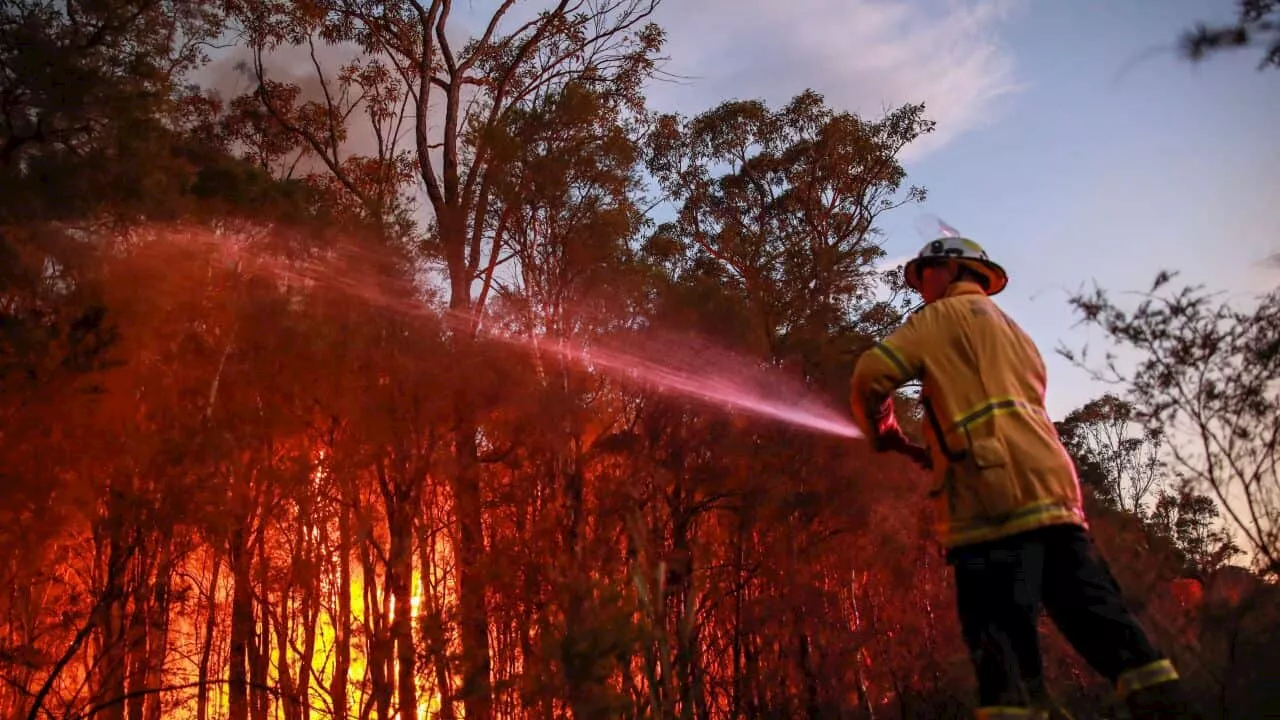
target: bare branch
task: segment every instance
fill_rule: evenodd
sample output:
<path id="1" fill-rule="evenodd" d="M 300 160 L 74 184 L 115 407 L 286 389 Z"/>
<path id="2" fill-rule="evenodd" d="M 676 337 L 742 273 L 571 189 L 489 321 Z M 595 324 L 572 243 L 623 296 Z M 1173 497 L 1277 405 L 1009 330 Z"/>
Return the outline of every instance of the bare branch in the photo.
<path id="1" fill-rule="evenodd" d="M 443 8 L 434 28 L 448 75 L 451 79 L 458 76 L 458 67 L 452 50 L 448 42 L 446 30 L 452 2 L 448 0 L 443 0 Z"/>
<path id="2" fill-rule="evenodd" d="M 431 161 L 429 150 L 430 145 L 428 127 L 430 92 L 432 85 L 436 83 L 432 68 L 431 61 L 434 52 L 432 34 L 439 6 L 438 1 L 433 1 L 430 10 L 425 10 L 417 0 L 410 0 L 418 15 L 419 19 L 422 48 L 421 55 L 418 59 L 418 74 L 416 90 L 415 125 L 415 134 L 419 172 L 426 186 L 429 198 L 438 217 L 444 208 L 445 198 Z"/>
<path id="3" fill-rule="evenodd" d="M 313 38 L 309 33 L 308 38 L 309 55 L 324 96 L 326 105 L 326 114 L 329 126 L 329 139 L 334 163 L 340 166 L 341 162 L 338 155 L 337 139 L 338 135 L 337 128 L 337 118 L 338 114 L 329 90 L 326 74 L 321 67 L 317 57 Z"/>
<path id="4" fill-rule="evenodd" d="M 457 66 L 449 68 L 452 75 L 463 75 L 469 71 L 484 50 L 489 46 L 497 26 L 512 6 L 515 0 L 504 0 L 503 4 L 493 13 L 487 26 L 475 46 L 475 50 Z M 514 35 L 518 35 L 532 23 L 537 21 L 533 20 L 518 30 Z"/>
<path id="5" fill-rule="evenodd" d="M 364 193 L 346 173 L 336 159 L 328 154 L 326 144 L 308 130 L 288 120 L 272 101 L 268 89 L 262 62 L 262 47 L 257 45 L 254 49 L 254 66 L 258 87 L 255 94 L 275 120 L 292 133 L 305 139 L 341 184 L 367 207 L 372 207 Z"/>

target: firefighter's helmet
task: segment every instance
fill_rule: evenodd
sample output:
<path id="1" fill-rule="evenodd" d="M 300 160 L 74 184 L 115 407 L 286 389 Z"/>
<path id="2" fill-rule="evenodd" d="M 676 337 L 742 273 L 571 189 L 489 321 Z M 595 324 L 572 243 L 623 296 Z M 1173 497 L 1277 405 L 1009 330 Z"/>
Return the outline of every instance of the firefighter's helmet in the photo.
<path id="1" fill-rule="evenodd" d="M 929 265 L 948 262 L 956 262 L 986 278 L 985 289 L 988 295 L 994 295 L 1002 291 L 1009 281 L 1005 269 L 990 260 L 984 249 L 974 241 L 956 235 L 940 237 L 929 242 L 904 268 L 904 280 L 909 287 L 919 292 L 923 269 Z"/>

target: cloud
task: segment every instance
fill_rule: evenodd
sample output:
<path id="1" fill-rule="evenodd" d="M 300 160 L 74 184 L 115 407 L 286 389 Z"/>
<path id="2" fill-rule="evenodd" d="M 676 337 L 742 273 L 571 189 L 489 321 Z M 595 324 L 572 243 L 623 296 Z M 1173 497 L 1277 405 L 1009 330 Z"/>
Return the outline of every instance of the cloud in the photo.
<path id="1" fill-rule="evenodd" d="M 904 153 L 910 159 L 939 148 L 963 134 L 997 118 L 1000 101 L 1019 89 L 1011 54 L 997 41 L 997 31 L 1021 6 L 1023 0 L 793 0 L 684 0 L 664 4 L 656 19 L 669 33 L 667 72 L 687 79 L 677 82 L 657 82 L 651 87 L 650 97 L 656 108 L 693 114 L 729 98 L 762 98 L 776 107 L 808 87 L 823 93 L 831 105 L 872 117 L 900 104 L 924 101 L 938 129 Z"/>
<path id="2" fill-rule="evenodd" d="M 1262 293 L 1270 292 L 1280 288 L 1280 252 L 1276 252 L 1252 264 L 1247 280 L 1244 284 L 1251 292 Z"/>
<path id="3" fill-rule="evenodd" d="M 728 99 L 762 98 L 777 108 L 808 87 L 823 93 L 831 105 L 872 117 L 907 102 L 926 102 L 928 116 L 937 122 L 937 130 L 905 150 L 903 160 L 912 161 L 999 117 L 1002 101 L 1020 89 L 1011 54 L 997 39 L 1002 26 L 1027 2 L 1023 0 L 665 0 L 653 19 L 668 32 L 666 71 L 681 80 L 652 82 L 648 94 L 653 108 L 694 115 Z M 195 80 L 229 98 L 252 89 L 254 82 L 235 66 L 249 57 L 244 47 L 220 52 Z M 305 100 L 323 97 L 306 48 L 281 48 L 268 57 L 269 74 L 275 79 L 299 84 Z M 329 75 L 359 54 L 355 48 L 318 45 L 316 52 Z M 492 8 L 486 3 L 458 16 L 458 45 L 464 44 L 461 36 L 482 26 Z M 373 153 L 373 134 L 359 127 L 346 144 L 345 152 Z"/>

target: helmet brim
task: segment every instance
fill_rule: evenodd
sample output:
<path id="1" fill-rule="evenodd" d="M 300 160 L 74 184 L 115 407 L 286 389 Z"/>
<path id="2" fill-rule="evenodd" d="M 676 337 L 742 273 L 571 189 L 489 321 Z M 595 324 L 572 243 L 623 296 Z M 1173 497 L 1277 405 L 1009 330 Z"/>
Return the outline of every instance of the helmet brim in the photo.
<path id="1" fill-rule="evenodd" d="M 1008 276 L 1004 269 L 994 262 L 967 258 L 955 258 L 917 257 L 909 261 L 904 268 L 904 282 L 908 287 L 917 292 L 921 291 L 923 269 L 932 263 L 955 262 L 960 263 L 969 269 L 982 275 L 987 279 L 986 294 L 992 296 L 997 294 L 1004 290 L 1008 283 Z"/>

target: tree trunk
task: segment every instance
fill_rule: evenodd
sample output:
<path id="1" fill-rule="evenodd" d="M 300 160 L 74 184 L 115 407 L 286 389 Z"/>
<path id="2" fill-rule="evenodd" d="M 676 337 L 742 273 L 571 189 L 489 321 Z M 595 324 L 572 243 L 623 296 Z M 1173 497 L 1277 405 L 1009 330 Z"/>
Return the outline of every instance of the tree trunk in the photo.
<path id="1" fill-rule="evenodd" d="M 153 691 L 161 687 L 164 681 L 164 669 L 168 646 L 170 602 L 170 592 L 173 569 L 172 539 L 167 539 L 156 574 L 151 603 L 148 637 L 149 642 L 146 687 Z M 162 714 L 161 694 L 157 692 L 149 692 L 146 697 L 144 720 L 161 720 Z"/>
<path id="2" fill-rule="evenodd" d="M 864 669 L 864 663 L 867 656 L 865 646 L 859 648 L 855 656 L 855 667 L 856 687 L 859 705 L 868 720 L 874 720 L 875 714 L 868 689 Z M 854 572 L 851 583 L 852 587 L 851 592 L 854 627 L 860 633 L 862 626 L 861 614 L 858 602 L 859 587 L 856 572 Z"/>
<path id="3" fill-rule="evenodd" d="M 351 605 L 351 505 L 346 482 L 343 486 L 343 502 L 339 514 L 338 596 L 337 600 L 338 616 L 335 623 L 335 668 L 331 688 L 331 694 L 335 715 L 338 720 L 345 720 L 348 716 L 348 677 L 351 661 L 352 610 Z"/>
<path id="4" fill-rule="evenodd" d="M 821 713 L 818 679 L 813 669 L 811 659 L 812 648 L 810 635 L 806 632 L 800 631 L 798 639 L 798 663 L 805 682 L 805 697 L 807 716 L 810 720 L 819 720 Z"/>
<path id="5" fill-rule="evenodd" d="M 256 553 L 259 560 L 258 569 L 258 592 L 262 598 L 261 616 L 258 632 L 258 642 L 253 646 L 250 669 L 250 710 L 252 720 L 267 720 L 269 707 L 268 684 L 268 669 L 271 641 L 270 613 L 266 605 L 269 594 L 269 584 L 268 580 L 269 564 L 266 553 L 265 536 L 266 522 L 260 522 L 256 537 Z"/>
<path id="6" fill-rule="evenodd" d="M 207 601 L 207 615 L 205 625 L 204 639 L 198 668 L 197 685 L 197 720 L 208 720 L 208 707 L 209 673 L 214 635 L 217 625 L 217 589 L 221 566 L 221 555 L 215 554 L 213 560 L 213 565 Z"/>
<path id="7" fill-rule="evenodd" d="M 749 634 L 745 637 L 744 650 L 744 662 L 746 669 L 743 686 L 747 688 L 746 713 L 747 718 L 761 718 L 763 704 L 761 693 L 764 684 L 758 681 L 760 674 L 759 652 L 755 642 L 754 636 Z"/>
<path id="8" fill-rule="evenodd" d="M 491 662 L 488 635 L 487 588 L 481 565 L 484 552 L 481 476 L 477 448 L 478 421 L 468 389 L 463 385 L 455 396 L 455 459 L 457 464 L 451 485 L 459 531 L 456 553 L 458 569 L 458 600 L 460 607 L 460 634 L 462 649 L 462 681 L 460 690 L 467 720 L 490 720 L 492 713 Z M 456 158 L 457 128 L 445 127 L 445 203 L 434 202 L 450 283 L 449 310 L 470 316 L 472 308 L 471 289 L 473 278 L 467 264 L 466 251 L 468 238 L 465 223 L 467 208 L 461 205 L 458 193 Z M 472 348 L 476 326 L 473 320 L 454 335 L 454 347 L 459 359 L 465 362 Z M 456 103 L 456 97 L 450 96 L 450 103 Z"/>
<path id="9" fill-rule="evenodd" d="M 566 508 L 564 552 L 558 562 L 565 564 L 564 576 L 566 580 L 565 630 L 566 640 L 572 648 L 584 645 L 574 637 L 581 633 L 584 625 L 589 578 L 581 564 L 581 541 L 583 521 L 584 489 L 584 479 L 580 470 L 580 460 L 574 452 L 575 458 L 560 457 L 559 463 L 572 462 L 573 466 L 561 471 Z M 566 678 L 568 685 L 567 690 L 569 702 L 576 720 L 584 720 L 593 716 L 592 697 L 598 693 L 594 679 L 589 671 L 581 676 L 570 675 Z"/>
<path id="10" fill-rule="evenodd" d="M 417 718 L 415 655 L 412 627 L 413 516 L 411 512 L 411 505 L 401 497 L 393 501 L 397 507 L 389 508 L 390 536 L 388 585 L 394 599 L 394 616 L 392 620 L 391 637 L 396 646 L 398 703 L 401 718 Z"/>
<path id="11" fill-rule="evenodd" d="M 303 634 L 301 654 L 297 662 L 298 674 L 295 692 L 298 707 L 297 716 L 300 720 L 309 720 L 311 714 L 310 707 L 310 692 L 311 672 L 317 639 L 317 628 L 320 612 L 321 578 L 318 570 L 306 574 L 307 585 L 303 590 L 301 605 L 302 630 Z M 319 549 L 315 543 L 308 541 L 306 554 L 311 568 L 322 568 L 322 560 Z M 345 720 L 345 715 L 336 716 Z"/>
<path id="12" fill-rule="evenodd" d="M 107 569 L 103 592 L 103 601 L 99 607 L 97 623 L 100 636 L 100 656 L 97 666 L 97 683 L 95 702 L 99 709 L 95 716 L 104 720 L 125 720 L 125 680 L 127 659 L 124 630 L 125 600 L 124 574 L 125 564 L 124 559 L 125 550 L 120 529 L 114 527 L 110 532 Z"/>
<path id="13" fill-rule="evenodd" d="M 423 579 L 423 601 L 425 606 L 421 615 L 419 630 L 424 648 L 432 660 L 440 706 L 439 720 L 455 720 L 454 700 L 450 680 L 451 673 L 447 650 L 442 632 L 444 622 L 440 599 L 435 596 L 430 585 L 435 565 L 434 536 L 435 531 L 429 529 L 434 519 L 429 517 L 419 527 L 418 540 L 419 563 Z"/>
<path id="14" fill-rule="evenodd" d="M 46 612 L 43 593 L 37 593 L 30 583 L 14 583 L 3 590 L 8 607 L 15 609 L 7 628 L 14 647 L 34 644 L 38 619 Z M 31 689 L 36 686 L 36 668 L 21 664 L 13 664 L 5 668 L 13 682 L 9 684 L 0 684 L 0 700 L 2 707 L 9 708 L 9 717 L 20 718 L 27 717 L 31 710 L 32 697 Z M 18 577 L 16 564 L 11 561 L 4 569 L 6 577 Z"/>
<path id="15" fill-rule="evenodd" d="M 253 597 L 251 587 L 250 552 L 246 545 L 244 528 L 242 524 L 233 529 L 230 542 L 229 555 L 233 579 L 228 680 L 229 691 L 228 710 L 228 720 L 249 720 L 248 676 L 249 653 L 254 631 Z"/>
<path id="16" fill-rule="evenodd" d="M 147 559 L 145 554 L 138 558 L 135 568 L 132 592 L 132 609 L 125 634 L 126 640 L 125 648 L 127 673 L 126 684 L 126 717 L 130 720 L 143 720 L 143 711 L 148 660 L 147 653 L 148 647 L 149 593 Z"/>
<path id="17" fill-rule="evenodd" d="M 281 590 L 279 599 L 274 609 L 269 611 L 266 606 L 270 601 L 266 598 L 264 604 L 264 616 L 270 616 L 276 638 L 276 650 L 277 680 L 279 687 L 278 703 L 281 707 L 285 720 L 298 720 L 300 716 L 298 709 L 300 699 L 295 693 L 288 652 L 290 635 L 292 631 L 291 622 L 294 608 L 289 601 L 288 585 Z M 299 674 L 305 674 L 305 666 L 299 665 Z"/>
<path id="18" fill-rule="evenodd" d="M 488 614 L 486 604 L 486 584 L 480 565 L 484 551 L 480 480 L 477 450 L 477 429 L 472 409 L 466 406 L 464 401 L 458 411 L 458 425 L 455 435 L 458 470 L 453 479 L 453 491 L 459 530 L 458 564 L 459 572 L 458 590 L 460 609 L 462 650 L 462 678 L 461 691 L 465 716 L 470 720 L 490 720 L 492 704 L 490 675 L 491 665 L 488 637 Z"/>
<path id="19" fill-rule="evenodd" d="M 369 674 L 373 704 L 379 720 L 389 720 L 391 715 L 392 695 L 391 679 L 387 673 L 388 648 L 388 637 L 385 625 L 385 614 L 378 601 L 375 564 L 371 555 L 371 549 L 366 546 L 363 550 L 361 559 L 365 592 L 364 605 L 366 612 L 365 624 L 368 629 L 366 634 L 367 660 L 367 670 Z"/>
<path id="20" fill-rule="evenodd" d="M 741 717 L 743 682 L 743 594 L 745 590 L 744 547 L 746 522 L 744 517 L 739 513 L 735 536 L 734 559 L 734 579 L 735 585 L 733 592 L 734 599 L 732 640 L 732 680 L 731 717 Z"/>

